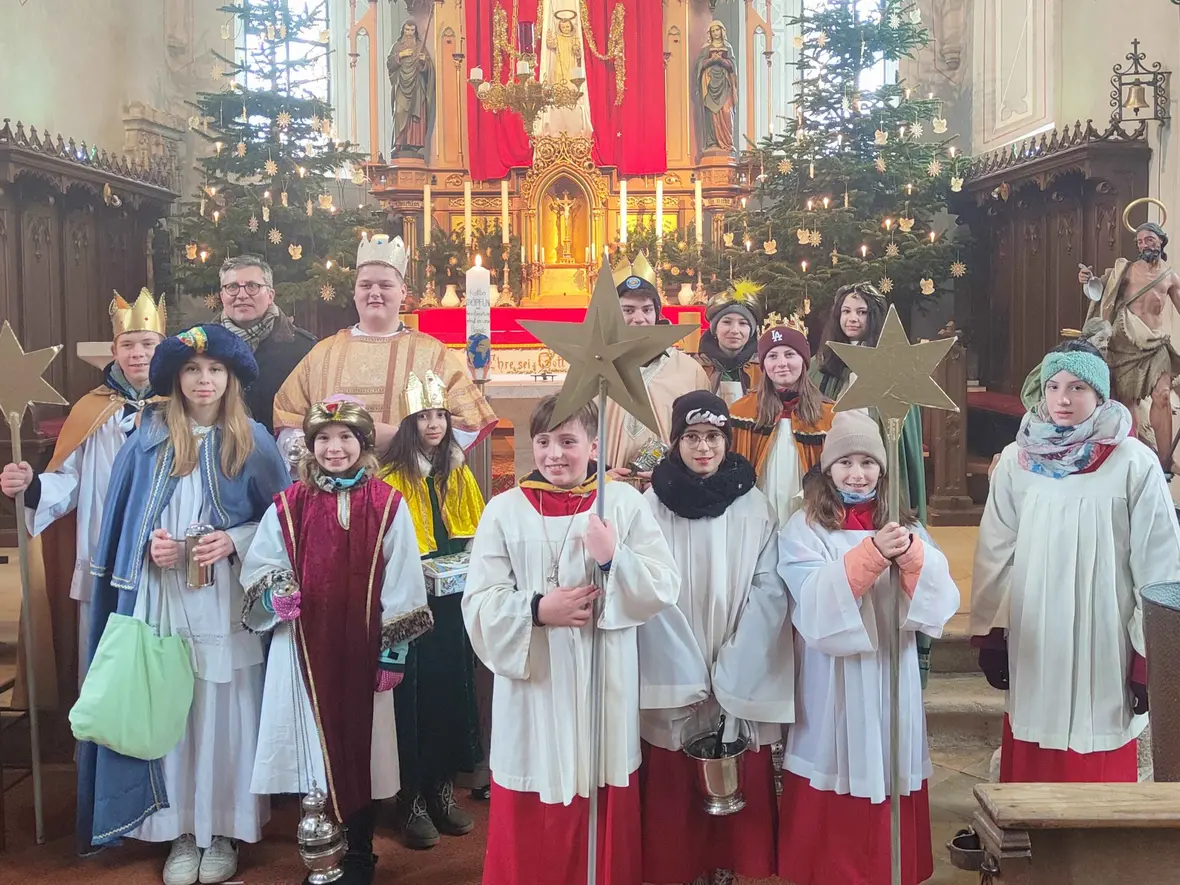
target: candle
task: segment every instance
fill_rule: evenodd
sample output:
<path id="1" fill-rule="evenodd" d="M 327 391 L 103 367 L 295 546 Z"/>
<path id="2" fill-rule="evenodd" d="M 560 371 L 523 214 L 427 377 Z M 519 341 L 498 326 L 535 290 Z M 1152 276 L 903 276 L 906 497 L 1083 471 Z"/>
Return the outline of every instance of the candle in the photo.
<path id="1" fill-rule="evenodd" d="M 522 58 L 517 62 L 516 71 L 518 77 L 525 77 L 531 75 L 532 71 L 532 67 L 529 61 Z"/>
<path id="2" fill-rule="evenodd" d="M 471 69 L 470 74 L 470 81 L 477 84 L 483 82 L 483 72 L 482 67 L 476 66 Z"/>
<path id="3" fill-rule="evenodd" d="M 808 263 L 806 260 L 802 260 L 804 261 L 801 261 L 801 268 L 803 273 L 807 273 Z"/>
<path id="4" fill-rule="evenodd" d="M 662 244 L 664 234 L 663 221 L 663 175 L 661 174 L 657 179 L 656 183 L 655 200 L 656 204 L 655 211 L 655 221 L 657 242 Z"/>
<path id="5" fill-rule="evenodd" d="M 522 267 L 527 264 L 526 255 L 526 251 L 524 243 L 522 241 L 520 249 L 520 260 Z"/>
<path id="6" fill-rule="evenodd" d="M 431 245 L 432 222 L 432 208 L 431 185 L 428 177 L 423 187 L 424 222 L 423 229 L 423 243 L 427 246 Z"/>
<path id="7" fill-rule="evenodd" d="M 533 244 L 533 262 L 536 263 L 539 261 L 539 254 L 538 245 L 535 241 Z"/>
<path id="8" fill-rule="evenodd" d="M 482 257 L 476 253 L 475 263 L 466 273 L 466 329 L 468 338 L 474 334 L 491 335 L 490 313 L 490 272 L 482 266 Z"/>
<path id="9" fill-rule="evenodd" d="M 829 197 L 825 196 L 822 201 L 824 210 L 829 208 L 830 201 Z"/>
<path id="10" fill-rule="evenodd" d="M 464 242 L 466 246 L 470 246 L 472 239 L 472 188 L 470 179 L 464 180 Z"/>
<path id="11" fill-rule="evenodd" d="M 509 244 L 509 215 L 508 192 L 508 181 L 505 179 L 501 181 L 500 193 L 501 207 L 501 238 L 504 245 Z"/>
<path id="12" fill-rule="evenodd" d="M 867 257 L 867 245 L 863 244 L 860 248 L 861 254 L 863 259 Z"/>
<path id="13" fill-rule="evenodd" d="M 698 246 L 702 246 L 704 241 L 703 230 L 703 210 L 702 183 L 699 177 L 695 180 L 695 219 L 696 241 Z"/>
<path id="14" fill-rule="evenodd" d="M 619 242 L 623 244 L 627 244 L 627 183 L 625 179 L 620 180 L 620 203 L 619 226 Z"/>
<path id="15" fill-rule="evenodd" d="M 936 238 L 936 232 L 932 230 L 929 233 L 929 238 L 931 243 L 935 243 L 934 242 Z"/>

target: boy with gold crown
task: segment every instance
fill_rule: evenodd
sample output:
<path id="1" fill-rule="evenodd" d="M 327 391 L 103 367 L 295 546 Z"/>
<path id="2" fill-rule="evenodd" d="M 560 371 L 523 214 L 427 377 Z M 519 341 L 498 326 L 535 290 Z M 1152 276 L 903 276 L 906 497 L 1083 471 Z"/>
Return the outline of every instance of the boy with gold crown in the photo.
<path id="1" fill-rule="evenodd" d="M 635 476 L 644 481 L 650 479 L 650 471 L 670 439 L 672 404 L 678 397 L 693 390 L 708 389 L 709 380 L 701 366 L 692 358 L 676 348 L 669 348 L 640 369 L 661 431 L 657 437 L 637 419 L 622 410 L 612 401 L 608 401 L 605 413 L 606 431 L 606 462 L 615 478 Z M 614 269 L 613 276 L 625 322 L 630 326 L 648 326 L 669 322 L 662 317 L 660 296 L 656 286 L 656 273 L 645 256 L 641 254 L 632 262 L 625 260 Z"/>
<path id="2" fill-rule="evenodd" d="M 302 423 L 311 406 L 333 394 L 345 394 L 359 399 L 374 418 L 377 450 L 382 451 L 389 445 L 404 415 L 400 397 L 411 371 L 422 379 L 429 370 L 440 378 L 446 389 L 447 406 L 453 418 L 456 441 L 466 450 L 491 433 L 497 421 L 487 402 L 471 380 L 463 360 L 431 336 L 406 328 L 398 316 L 406 291 L 404 272 L 408 258 L 402 239 L 365 235 L 359 244 L 354 299 L 360 322 L 319 343 L 303 358 L 276 395 L 274 417 L 280 448 L 293 464 L 301 457 Z"/>
<path id="3" fill-rule="evenodd" d="M 400 803 L 404 844 L 421 850 L 438 844 L 441 835 L 462 836 L 473 830 L 474 819 L 455 802 L 453 784 L 457 772 L 473 772 L 482 757 L 478 713 L 474 689 L 474 655 L 463 624 L 461 607 L 462 583 L 457 581 L 452 594 L 428 596 L 435 630 L 412 643 L 407 657 L 405 678 L 394 693 L 402 784 Z M 443 382 L 429 370 L 423 379 L 411 372 L 403 396 L 404 419 L 383 459 L 386 467 L 385 482 L 401 493 L 413 518 L 422 560 L 438 560 L 451 573 L 466 572 L 466 551 L 484 509 L 484 500 L 454 435 Z"/>
<path id="4" fill-rule="evenodd" d="M 7 464 L 0 473 L 0 491 L 12 498 L 25 490 L 25 525 L 31 536 L 44 536 L 44 558 L 33 548 L 31 575 L 34 579 L 31 589 L 40 602 L 32 607 L 38 648 L 50 652 L 74 647 L 73 636 L 54 636 L 47 610 L 56 608 L 48 597 L 69 590 L 69 596 L 78 602 L 78 683 L 84 675 L 89 625 L 90 559 L 98 538 L 112 465 L 119 450 L 137 425 L 142 408 L 154 399 L 148 375 L 153 352 L 165 334 L 166 312 L 162 296 L 157 304 L 145 287 L 132 305 L 115 292 L 109 308 L 113 332 L 111 352 L 113 358 L 103 371 L 103 383 L 82 397 L 72 408 L 61 431 L 46 471 L 37 474 L 27 462 Z M 67 681 L 58 679 L 63 691 Z M 72 661 L 63 665 L 72 671 Z"/>

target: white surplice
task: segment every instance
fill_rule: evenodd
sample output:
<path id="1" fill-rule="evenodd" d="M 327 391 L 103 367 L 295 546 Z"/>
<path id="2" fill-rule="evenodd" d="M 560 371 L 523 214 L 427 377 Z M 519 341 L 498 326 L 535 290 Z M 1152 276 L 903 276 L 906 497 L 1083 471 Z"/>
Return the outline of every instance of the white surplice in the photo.
<path id="1" fill-rule="evenodd" d="M 322 789 L 328 786 L 321 743 L 306 686 L 299 667 L 291 624 L 281 622 L 257 603 L 247 615 L 251 629 L 274 631 L 268 656 L 260 733 L 249 787 L 255 794 L 308 793 L 313 779 Z M 408 508 L 399 504 L 382 541 L 384 568 L 380 595 L 383 621 L 428 605 L 412 516 Z M 374 693 L 371 753 L 372 799 L 394 797 L 400 788 L 393 691 Z M 243 565 L 243 586 L 252 586 L 272 571 L 291 569 L 275 504 L 265 513 Z"/>
<path id="2" fill-rule="evenodd" d="M 109 485 L 112 465 L 138 413 L 129 417 L 131 424 L 118 413 L 112 416 L 65 459 L 57 470 L 40 474 L 41 495 L 36 509 L 25 507 L 26 526 L 30 535 L 37 536 L 56 520 L 76 510 L 75 561 L 69 596 L 78 602 L 79 686 L 85 675 L 89 657 L 88 652 L 91 588 L 93 580 L 90 574 L 91 551 L 96 548 L 102 523 L 103 507 Z"/>
<path id="3" fill-rule="evenodd" d="M 845 573 L 844 555 L 874 533 L 845 530 L 834 532 L 807 523 L 805 512 L 796 513 L 779 537 L 779 570 L 792 595 L 797 670 L 796 719 L 788 734 L 783 767 L 808 781 L 813 788 L 884 802 L 890 791 L 890 683 L 887 637 L 890 591 L 888 569 L 858 601 Z M 950 575 L 946 558 L 919 524 L 910 528 L 925 543 L 924 564 L 911 600 L 902 593 L 900 617 L 900 794 L 918 791 L 931 773 L 915 633 L 937 638 L 959 606 L 959 592 Z"/>
<path id="4" fill-rule="evenodd" d="M 576 796 L 588 797 L 591 744 L 591 628 L 534 627 L 530 605 L 534 594 L 548 592 L 547 578 L 556 558 L 560 588 L 593 584 L 598 568 L 583 546 L 590 511 L 573 516 L 541 516 L 518 487 L 494 497 L 488 503 L 474 540 L 463 606 L 464 618 L 475 653 L 495 675 L 490 766 L 495 783 L 512 791 L 538 793 L 541 803 L 569 805 Z M 602 693 L 597 786 L 625 787 L 640 764 L 637 628 L 678 599 L 680 577 L 659 527 L 639 492 L 622 482 L 607 484 L 605 519 L 617 531 L 618 543 L 605 584 L 598 626 Z"/>
<path id="5" fill-rule="evenodd" d="M 1055 479 L 1032 473 L 1019 465 L 1017 445 L 1007 446 L 991 478 L 989 496 L 980 527 L 973 574 L 971 631 L 982 636 L 999 627 L 1007 630 L 1010 677 L 1007 706 L 1014 738 L 1047 748 L 1087 753 L 1117 749 L 1138 736 L 1147 724 L 1147 715 L 1133 716 L 1126 687 L 1133 651 L 1145 656 L 1140 592 L 1145 585 L 1180 577 L 1180 530 L 1157 455 L 1136 439 L 1126 439 L 1094 472 Z"/>
<path id="6" fill-rule="evenodd" d="M 802 483 L 803 473 L 798 446 L 795 440 L 790 418 L 780 418 L 757 482 L 757 487 L 764 492 L 769 500 L 781 526 L 786 526 L 791 517 L 802 505 Z"/>
<path id="7" fill-rule="evenodd" d="M 184 737 L 163 759 L 164 784 L 169 806 L 152 814 L 128 836 L 148 842 L 171 841 L 188 832 L 195 835 L 198 847 L 207 848 L 215 835 L 256 843 L 269 816 L 269 800 L 251 794 L 249 786 L 258 733 L 263 681 L 263 652 L 261 640 L 239 626 L 243 592 L 238 577 L 238 559 L 218 561 L 213 567 L 213 585 L 198 589 L 187 588 L 183 550 L 180 567 L 161 570 L 146 555 L 134 615 L 157 627 L 160 636 L 181 635 L 188 642 L 194 667 L 194 697 Z M 178 479 L 172 496 L 154 528 L 165 528 L 174 538 L 183 539 L 187 528 L 194 523 L 208 523 L 212 514 L 205 502 L 201 460 L 196 470 Z M 257 523 L 246 523 L 227 530 L 240 556 L 250 545 Z"/>
<path id="8" fill-rule="evenodd" d="M 733 501 L 721 516 L 691 520 L 675 515 L 651 489 L 644 495 L 667 540 L 683 580 L 678 603 L 639 628 L 641 696 L 641 736 L 646 742 L 668 750 L 680 750 L 695 723 L 717 721 L 718 705 L 729 717 L 751 722 L 759 747 L 782 739 L 783 724 L 794 720 L 794 660 L 788 593 L 778 573 L 777 521 L 766 496 L 756 488 Z M 710 702 L 691 711 L 688 706 L 708 698 Z"/>

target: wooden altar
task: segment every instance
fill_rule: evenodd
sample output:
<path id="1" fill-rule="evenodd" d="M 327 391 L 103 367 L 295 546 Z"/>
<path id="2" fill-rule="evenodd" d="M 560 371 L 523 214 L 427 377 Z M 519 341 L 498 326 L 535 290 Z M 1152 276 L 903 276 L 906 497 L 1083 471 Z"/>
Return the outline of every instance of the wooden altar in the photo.
<path id="1" fill-rule="evenodd" d="M 62 352 L 49 366 L 45 378 L 71 403 L 101 381 L 101 374 L 76 354 L 79 342 L 110 340 L 110 326 L 108 311 L 112 290 L 133 298 L 142 286 L 153 287 L 152 238 L 158 220 L 166 216 L 176 195 L 169 190 L 169 172 L 163 164 L 146 167 L 69 140 L 40 133 L 5 119 L 0 127 L 0 319 L 9 319 L 21 343 L 29 350 L 57 344 L 64 345 Z M 26 459 L 38 467 L 46 462 L 65 410 L 56 406 L 36 406 L 26 418 L 21 440 Z M 16 546 L 12 506 L 6 498 L 0 512 L 0 546 Z M 11 445 L 6 436 L 0 444 L 0 464 L 10 461 Z"/>

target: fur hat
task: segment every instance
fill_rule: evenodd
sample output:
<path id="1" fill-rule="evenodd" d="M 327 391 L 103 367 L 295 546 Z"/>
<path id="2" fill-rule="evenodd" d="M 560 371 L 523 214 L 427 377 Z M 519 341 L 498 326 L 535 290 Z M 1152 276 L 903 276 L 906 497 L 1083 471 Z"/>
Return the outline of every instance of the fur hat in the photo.
<path id="1" fill-rule="evenodd" d="M 186 362 L 196 355 L 203 355 L 221 362 L 236 376 L 244 388 L 256 380 L 258 376 L 258 366 L 250 347 L 240 338 L 220 324 L 204 324 L 191 327 L 165 339 L 157 345 L 150 366 L 149 376 L 152 389 L 157 395 L 166 396 L 171 395 L 174 380 Z"/>
<path id="2" fill-rule="evenodd" d="M 806 337 L 803 333 L 789 326 L 779 325 L 765 331 L 758 340 L 758 355 L 760 364 L 764 362 L 767 353 L 775 347 L 786 346 L 797 352 L 803 359 L 805 369 L 809 366 L 811 355 L 810 347 Z"/>
<path id="3" fill-rule="evenodd" d="M 732 430 L 728 405 L 720 397 L 706 390 L 696 390 L 680 396 L 673 402 L 670 441 L 674 446 L 691 425 L 706 424 L 724 434 L 728 443 L 732 443 Z"/>
<path id="4" fill-rule="evenodd" d="M 821 453 L 821 470 L 826 473 L 835 462 L 854 454 L 862 454 L 871 457 L 880 464 L 883 472 L 886 468 L 887 458 L 884 443 L 876 421 L 863 410 L 853 410 L 836 413 L 833 419 L 831 428 L 827 433 Z"/>

